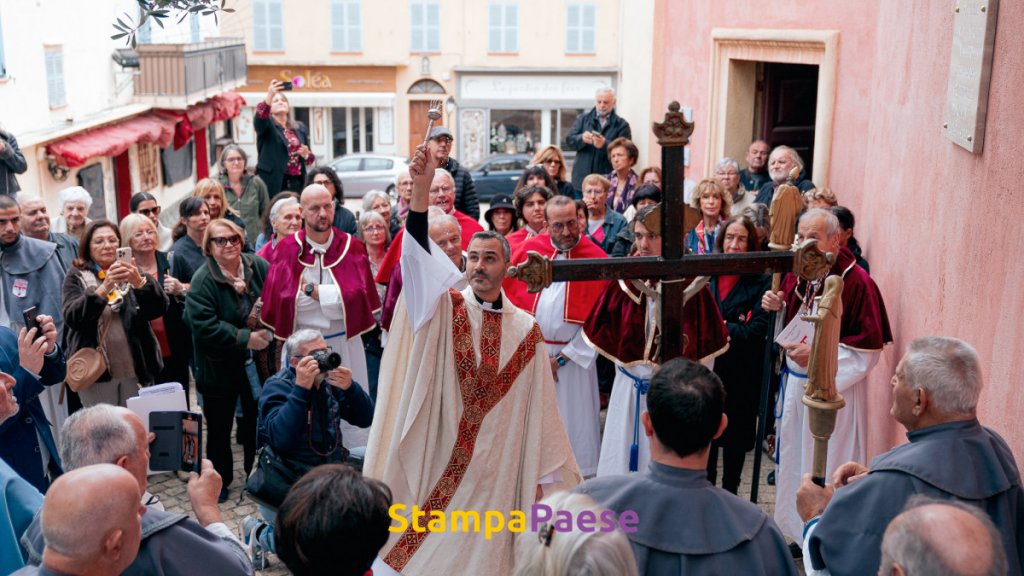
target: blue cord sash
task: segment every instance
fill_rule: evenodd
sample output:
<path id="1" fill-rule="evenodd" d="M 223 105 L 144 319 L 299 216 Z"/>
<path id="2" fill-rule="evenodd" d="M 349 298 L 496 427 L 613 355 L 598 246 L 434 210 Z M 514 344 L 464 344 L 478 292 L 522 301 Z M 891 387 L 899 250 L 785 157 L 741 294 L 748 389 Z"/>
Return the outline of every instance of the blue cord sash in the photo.
<path id="1" fill-rule="evenodd" d="M 641 397 L 647 393 L 651 382 L 650 378 L 638 378 L 620 366 L 616 368 L 633 382 L 633 386 L 636 390 L 633 439 L 630 449 L 629 471 L 634 472 L 638 471 L 639 430 L 640 418 Z"/>
<path id="2" fill-rule="evenodd" d="M 786 391 L 788 383 L 788 377 L 780 379 L 780 389 L 775 403 L 774 412 L 776 421 L 780 420 L 784 412 L 784 406 Z M 787 362 L 782 362 L 782 371 L 784 375 L 791 375 L 797 378 L 802 378 L 807 379 L 808 375 L 797 372 L 790 369 Z M 779 462 L 779 458 L 781 442 L 781 434 L 776 434 L 776 443 L 774 460 L 777 465 Z"/>

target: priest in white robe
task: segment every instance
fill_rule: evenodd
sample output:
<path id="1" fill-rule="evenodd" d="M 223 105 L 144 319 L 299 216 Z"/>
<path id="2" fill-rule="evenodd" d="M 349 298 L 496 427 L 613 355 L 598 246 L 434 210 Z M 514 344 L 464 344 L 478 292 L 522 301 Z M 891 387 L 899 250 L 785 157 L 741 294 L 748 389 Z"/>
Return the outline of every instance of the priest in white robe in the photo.
<path id="1" fill-rule="evenodd" d="M 394 512 L 410 522 L 414 505 L 425 512 L 424 520 L 463 511 L 508 513 L 528 509 L 545 494 L 577 485 L 581 478 L 559 415 L 546 347 L 536 321 L 505 298 L 500 286 L 509 258 L 507 242 L 497 233 L 480 233 L 469 243 L 467 272 L 471 286 L 460 292 L 450 289 L 462 276 L 449 259 L 427 236 L 427 198 L 434 167 L 420 146 L 409 167 L 415 184 L 407 224 L 410 237 L 403 245 L 401 267 L 404 284 L 382 360 L 377 402 L 363 474 L 384 481 L 393 492 Z M 374 574 L 511 574 L 514 562 L 514 533 L 506 529 L 486 537 L 484 532 L 456 531 L 449 520 L 444 531 L 416 531 L 411 521 L 403 531 L 393 533 L 374 565 Z"/>
<path id="2" fill-rule="evenodd" d="M 884 345 L 893 341 L 883 300 L 877 287 L 868 274 L 857 264 L 853 254 L 839 243 L 839 222 L 831 212 L 813 208 L 800 216 L 797 240 L 816 239 L 820 250 L 837 255 L 830 273 L 844 278 L 836 390 L 844 397 L 845 407 L 838 411 L 835 428 L 828 445 L 827 464 L 830 471 L 849 461 L 867 461 L 867 377 L 879 360 Z M 799 542 L 803 535 L 803 522 L 796 510 L 796 493 L 803 475 L 810 472 L 813 460 L 813 439 L 808 428 L 807 409 L 801 401 L 807 381 L 809 344 L 781 342 L 780 346 L 787 352 L 777 410 L 778 466 L 776 474 L 776 497 L 775 520 L 785 535 Z M 810 290 L 808 283 L 788 273 L 778 293 L 766 292 L 761 305 L 766 310 L 782 310 L 786 322 L 802 321 L 796 316 L 807 313 L 805 300 Z"/>

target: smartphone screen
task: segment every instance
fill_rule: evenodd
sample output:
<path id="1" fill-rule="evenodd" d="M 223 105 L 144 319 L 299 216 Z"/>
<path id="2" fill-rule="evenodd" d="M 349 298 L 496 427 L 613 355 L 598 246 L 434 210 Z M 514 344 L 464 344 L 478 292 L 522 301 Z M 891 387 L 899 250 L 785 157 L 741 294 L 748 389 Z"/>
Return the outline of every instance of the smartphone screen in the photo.
<path id="1" fill-rule="evenodd" d="M 201 452 L 202 448 L 201 443 L 201 417 L 198 413 L 182 412 L 181 424 L 182 436 L 182 449 L 180 466 L 179 470 L 200 472 L 201 468 Z"/>
<path id="2" fill-rule="evenodd" d="M 150 447 L 150 469 L 154 471 L 169 471 L 176 470 L 201 472 L 202 446 L 202 414 L 183 411 L 150 412 L 150 431 L 157 435 Z"/>

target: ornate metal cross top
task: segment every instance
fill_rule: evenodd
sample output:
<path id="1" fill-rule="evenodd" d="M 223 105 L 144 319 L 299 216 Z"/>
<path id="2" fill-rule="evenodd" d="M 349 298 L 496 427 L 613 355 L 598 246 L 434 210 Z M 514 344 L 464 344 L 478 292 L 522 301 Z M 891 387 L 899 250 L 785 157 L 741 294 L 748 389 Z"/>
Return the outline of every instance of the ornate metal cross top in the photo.
<path id="1" fill-rule="evenodd" d="M 610 280 L 627 279 L 668 280 L 709 275 L 754 273 L 793 272 L 808 280 L 822 278 L 829 268 L 829 258 L 818 249 L 814 240 L 804 241 L 795 250 L 733 254 L 685 255 L 685 235 L 699 222 L 699 214 L 694 217 L 695 210 L 684 203 L 684 149 L 693 130 L 693 124 L 686 121 L 678 103 L 673 101 L 669 106 L 663 123 L 653 123 L 653 130 L 662 149 L 663 197 L 661 215 L 662 257 L 635 257 L 608 259 L 584 259 L 551 261 L 532 251 L 523 263 L 509 269 L 508 275 L 526 282 L 530 292 L 537 292 L 554 282 L 577 280 Z M 684 355 L 683 315 L 684 289 L 683 283 L 662 283 L 661 332 L 661 362 Z"/>

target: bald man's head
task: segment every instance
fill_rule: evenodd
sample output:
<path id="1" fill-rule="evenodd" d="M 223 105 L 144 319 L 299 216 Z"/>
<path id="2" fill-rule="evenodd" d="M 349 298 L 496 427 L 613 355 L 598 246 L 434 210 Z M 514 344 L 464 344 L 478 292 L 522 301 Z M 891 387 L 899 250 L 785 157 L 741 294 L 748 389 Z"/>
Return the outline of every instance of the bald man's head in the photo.
<path id="1" fill-rule="evenodd" d="M 44 500 L 40 520 L 42 531 L 46 545 L 42 562 L 49 568 L 59 571 L 66 571 L 68 567 L 75 567 L 75 573 L 120 573 L 136 558 L 141 538 L 141 518 L 146 508 L 140 504 L 141 493 L 137 481 L 128 471 L 111 464 L 99 464 L 82 467 L 62 475 L 51 486 Z"/>
<path id="2" fill-rule="evenodd" d="M 920 497 L 911 499 L 906 510 L 892 520 L 886 531 L 882 545 L 882 560 L 879 573 L 906 576 L 920 576 L 934 574 L 965 576 L 1006 575 L 1007 561 L 1001 537 L 989 517 L 978 508 L 955 501 L 942 501 Z"/>

